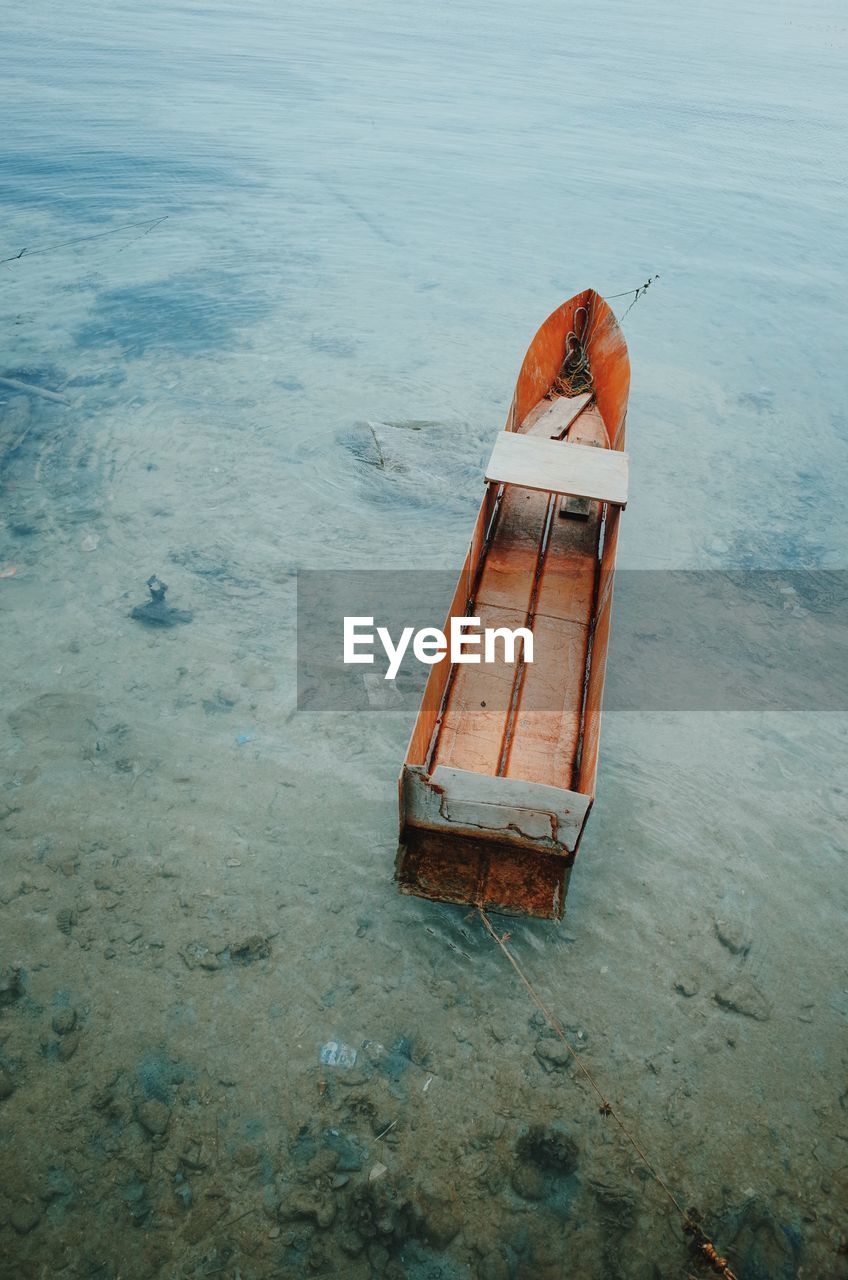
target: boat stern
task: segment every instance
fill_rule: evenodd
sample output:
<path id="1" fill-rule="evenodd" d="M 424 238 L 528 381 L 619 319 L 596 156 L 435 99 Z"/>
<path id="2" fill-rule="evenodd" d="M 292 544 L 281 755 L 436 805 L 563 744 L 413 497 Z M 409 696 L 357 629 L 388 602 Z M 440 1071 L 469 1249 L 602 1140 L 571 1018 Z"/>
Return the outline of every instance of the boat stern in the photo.
<path id="1" fill-rule="evenodd" d="M 552 786 L 438 766 L 431 777 L 423 766 L 405 764 L 400 779 L 400 841 L 395 876 L 401 892 L 441 901 L 478 906 L 497 913 L 556 919 L 562 918 L 569 874 L 591 803 L 589 796 Z"/>

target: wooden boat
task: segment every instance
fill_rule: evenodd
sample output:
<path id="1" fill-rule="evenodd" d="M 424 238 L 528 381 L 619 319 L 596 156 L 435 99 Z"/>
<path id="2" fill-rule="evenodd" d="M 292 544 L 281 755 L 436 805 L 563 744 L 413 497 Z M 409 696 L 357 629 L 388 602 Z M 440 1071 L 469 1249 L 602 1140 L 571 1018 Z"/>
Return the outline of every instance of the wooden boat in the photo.
<path id="1" fill-rule="evenodd" d="M 528 627 L 533 634 L 533 660 L 433 664 L 399 780 L 400 843 L 395 877 L 401 891 L 440 901 L 477 905 L 495 912 L 561 918 L 568 878 L 595 794 L 601 714 L 619 520 L 627 498 L 627 458 L 623 451 L 630 364 L 623 337 L 609 304 L 591 289 L 561 305 L 539 329 L 522 364 L 504 432 L 499 436 L 486 471 L 486 489 L 448 617 L 479 617 L 481 627 Z"/>

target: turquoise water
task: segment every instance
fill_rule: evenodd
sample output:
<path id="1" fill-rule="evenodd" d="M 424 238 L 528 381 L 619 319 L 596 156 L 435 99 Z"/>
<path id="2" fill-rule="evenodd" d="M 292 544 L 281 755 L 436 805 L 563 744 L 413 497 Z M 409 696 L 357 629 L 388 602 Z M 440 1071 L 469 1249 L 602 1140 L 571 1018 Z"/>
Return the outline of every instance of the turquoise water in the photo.
<path id="1" fill-rule="evenodd" d="M 410 728 L 410 714 L 312 715 L 295 711 L 296 568 L 456 566 L 480 497 L 480 474 L 530 336 L 554 305 L 590 284 L 609 297 L 661 276 L 624 321 L 634 371 L 628 432 L 633 474 L 619 562 L 633 568 L 846 567 L 844 80 L 847 23 L 839 5 L 535 5 L 50 5 L 7 4 L 0 84 L 0 310 L 0 613 L 4 630 L 0 778 L 0 1274 L 12 1277 L 397 1276 L 500 1280 L 567 1276 L 676 1277 L 693 1268 L 673 1213 L 581 1085 L 555 1063 L 531 1004 L 474 916 L 394 895 L 395 779 Z M 515 951 L 685 1206 L 697 1206 L 740 1277 L 836 1276 L 848 1139 L 844 1071 L 845 715 L 613 712 L 605 718 L 598 802 L 571 883 L 564 925 L 518 924 Z M 128 617 L 156 572 L 191 623 L 151 633 Z M 574 1172 L 537 1167 L 523 1141 L 532 1125 L 556 1126 L 578 1145 Z"/>

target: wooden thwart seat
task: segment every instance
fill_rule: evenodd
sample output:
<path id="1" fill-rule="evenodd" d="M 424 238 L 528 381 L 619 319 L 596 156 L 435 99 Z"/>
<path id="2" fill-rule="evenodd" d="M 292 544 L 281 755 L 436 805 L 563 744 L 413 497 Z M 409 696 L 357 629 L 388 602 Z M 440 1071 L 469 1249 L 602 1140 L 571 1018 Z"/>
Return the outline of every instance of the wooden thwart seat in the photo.
<path id="1" fill-rule="evenodd" d="M 530 436 L 520 433 L 506 431 L 499 434 L 485 472 L 486 481 L 612 503 L 622 508 L 626 507 L 628 491 L 628 457 L 622 452 Z"/>

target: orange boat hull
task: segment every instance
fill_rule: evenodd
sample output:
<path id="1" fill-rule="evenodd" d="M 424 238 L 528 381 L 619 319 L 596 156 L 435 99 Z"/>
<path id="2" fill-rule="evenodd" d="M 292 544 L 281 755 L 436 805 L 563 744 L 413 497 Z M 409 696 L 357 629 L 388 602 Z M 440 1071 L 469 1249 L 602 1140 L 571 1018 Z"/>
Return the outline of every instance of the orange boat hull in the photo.
<path id="1" fill-rule="evenodd" d="M 521 367 L 505 430 L 533 438 L 510 447 L 504 473 L 494 460 L 468 552 L 448 617 L 477 617 L 483 627 L 527 628 L 533 635 L 533 658 L 452 665 L 446 660 L 432 666 L 399 781 L 400 843 L 395 877 L 401 891 L 441 901 L 477 905 L 494 912 L 561 918 L 568 878 L 595 794 L 601 710 L 609 634 L 616 549 L 622 498 L 616 486 L 615 501 L 583 496 L 604 491 L 602 487 L 570 487 L 559 473 L 583 472 L 587 464 L 603 463 L 600 472 L 626 467 L 626 460 L 589 453 L 586 446 L 623 453 L 630 366 L 623 337 L 609 305 L 590 289 L 561 305 L 538 330 Z"/>

